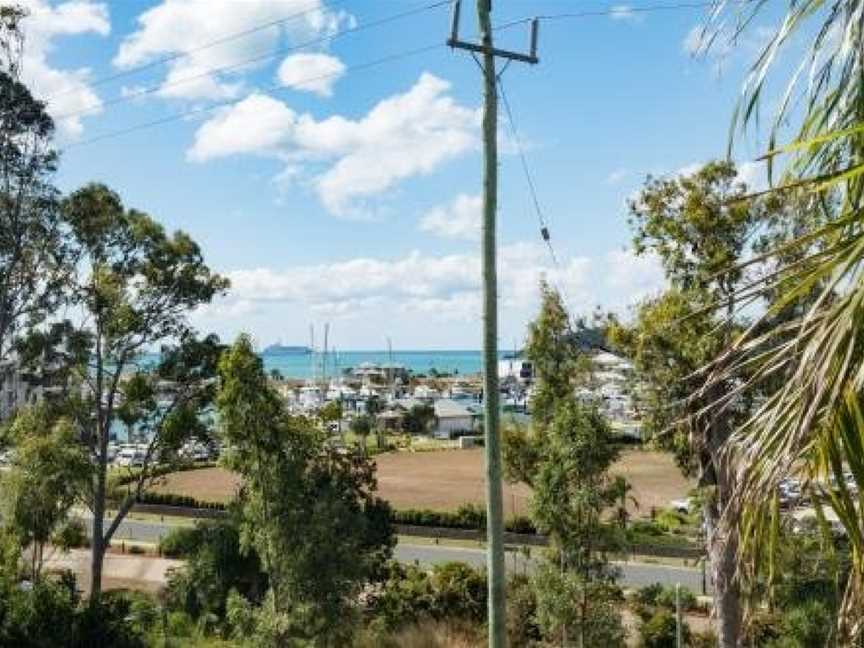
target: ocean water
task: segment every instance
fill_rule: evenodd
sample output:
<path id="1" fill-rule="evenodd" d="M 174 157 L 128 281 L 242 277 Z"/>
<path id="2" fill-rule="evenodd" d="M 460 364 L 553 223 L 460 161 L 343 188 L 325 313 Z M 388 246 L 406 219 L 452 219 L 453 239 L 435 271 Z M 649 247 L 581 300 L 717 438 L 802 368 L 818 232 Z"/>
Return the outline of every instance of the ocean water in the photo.
<path id="1" fill-rule="evenodd" d="M 441 373 L 467 375 L 480 373 L 482 367 L 481 352 L 474 350 L 441 350 L 433 351 L 395 350 L 390 353 L 385 350 L 379 351 L 340 351 L 327 355 L 327 374 L 331 376 L 338 375 L 348 368 L 356 367 L 363 363 L 372 363 L 381 364 L 391 361 L 404 366 L 413 373 L 428 374 L 432 368 Z M 321 375 L 322 361 L 322 354 L 306 355 L 274 355 L 266 354 L 262 356 L 267 372 L 276 369 L 286 378 L 303 379 L 313 376 L 313 367 L 316 375 Z"/>

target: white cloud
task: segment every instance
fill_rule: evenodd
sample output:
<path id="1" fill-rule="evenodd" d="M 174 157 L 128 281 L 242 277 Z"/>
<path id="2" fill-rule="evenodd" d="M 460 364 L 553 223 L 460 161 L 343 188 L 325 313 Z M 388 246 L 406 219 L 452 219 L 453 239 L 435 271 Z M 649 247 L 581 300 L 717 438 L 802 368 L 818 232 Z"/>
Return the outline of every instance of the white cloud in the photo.
<path id="1" fill-rule="evenodd" d="M 249 330 L 262 340 L 284 336 L 288 322 L 299 322 L 291 334 L 301 340 L 309 321 L 352 322 L 343 328 L 341 345 L 375 346 L 385 330 L 401 343 L 418 346 L 471 344 L 478 331 L 482 308 L 479 257 L 475 254 L 432 255 L 416 252 L 390 259 L 365 257 L 278 269 L 261 267 L 225 272 L 232 282 L 231 294 L 196 314 L 195 323 L 206 329 L 213 329 L 230 339 L 240 330 Z M 543 278 L 562 291 L 574 315 L 590 313 L 597 304 L 619 311 L 662 286 L 664 280 L 655 259 L 634 257 L 630 252 L 616 251 L 594 257 L 563 257 L 558 265 L 553 264 L 543 244 L 521 241 L 499 248 L 499 286 L 502 339 L 523 336 L 526 323 L 535 316 L 538 305 L 538 284 Z"/>
<path id="2" fill-rule="evenodd" d="M 346 67 L 339 58 L 325 54 L 317 53 L 301 53 L 289 56 L 283 61 L 278 70 L 277 75 L 279 81 L 283 86 L 313 93 L 323 97 L 332 97 L 334 83 L 344 74 Z"/>
<path id="3" fill-rule="evenodd" d="M 626 21 L 637 21 L 641 19 L 641 16 L 634 12 L 632 6 L 624 4 L 612 6 L 610 10 L 610 16 L 613 20 Z"/>
<path id="4" fill-rule="evenodd" d="M 55 40 L 61 37 L 86 34 L 109 35 L 110 25 L 107 5 L 86 0 L 72 0 L 58 4 L 50 4 L 44 0 L 27 0 L 20 3 L 29 15 L 23 24 L 25 35 L 25 43 L 22 78 L 36 97 L 47 101 L 48 113 L 55 117 L 59 132 L 68 137 L 78 137 L 83 130 L 82 118 L 102 112 L 102 102 L 89 84 L 90 70 L 86 68 L 70 69 L 55 68 L 47 59 L 55 51 Z"/>
<path id="5" fill-rule="evenodd" d="M 113 61 L 118 68 L 125 69 L 168 55 L 176 54 L 224 39 L 226 32 L 241 32 L 265 25 L 272 26 L 245 35 L 241 38 L 225 40 L 212 47 L 199 49 L 172 62 L 159 94 L 165 98 L 214 99 L 236 96 L 241 88 L 238 78 L 249 70 L 249 66 L 237 66 L 238 62 L 258 57 L 277 48 L 283 41 L 298 44 L 333 33 L 350 18 L 346 13 L 330 11 L 322 0 L 163 0 L 138 16 L 138 29 L 124 39 Z M 226 70 L 210 72 L 213 68 L 230 67 Z"/>
<path id="6" fill-rule="evenodd" d="M 220 111 L 197 130 L 193 144 L 187 153 L 189 160 L 200 162 L 240 154 L 262 154 L 277 157 L 293 169 L 299 164 L 313 164 L 324 169 L 312 176 L 312 185 L 323 203 L 333 214 L 349 216 L 363 212 L 367 201 L 390 189 L 402 180 L 430 173 L 444 163 L 477 147 L 477 111 L 459 104 L 448 94 L 451 84 L 429 73 L 423 73 L 413 87 L 406 92 L 382 100 L 364 117 L 354 120 L 336 114 L 320 121 L 310 114 L 298 114 L 282 102 L 264 95 L 254 94 L 235 105 Z"/>
<path id="7" fill-rule="evenodd" d="M 419 225 L 420 229 L 440 237 L 470 240 L 475 240 L 479 239 L 482 207 L 482 198 L 478 195 L 472 195 L 460 194 L 450 203 L 433 208 L 422 217 Z"/>
<path id="8" fill-rule="evenodd" d="M 276 154 L 282 146 L 290 141 L 297 123 L 297 115 L 283 103 L 266 95 L 253 94 L 231 108 L 220 112 L 213 118 L 204 123 L 197 131 L 193 147 L 188 151 L 187 156 L 192 161 L 200 162 L 219 157 L 238 154 Z"/>
<path id="9" fill-rule="evenodd" d="M 640 299 L 658 291 L 665 283 L 664 272 L 659 257 L 652 254 L 637 256 L 633 251 L 629 250 L 614 250 L 608 253 L 605 258 L 605 264 L 608 269 L 606 279 L 608 287 L 614 291 L 624 291 L 630 301 Z"/>

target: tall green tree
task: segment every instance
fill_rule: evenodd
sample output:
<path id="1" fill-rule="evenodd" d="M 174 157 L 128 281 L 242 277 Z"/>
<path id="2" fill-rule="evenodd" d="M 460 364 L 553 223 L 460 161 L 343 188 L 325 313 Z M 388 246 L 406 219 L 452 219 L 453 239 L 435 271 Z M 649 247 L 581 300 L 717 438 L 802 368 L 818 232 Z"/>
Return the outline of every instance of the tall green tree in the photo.
<path id="1" fill-rule="evenodd" d="M 30 548 L 30 576 L 34 581 L 39 579 L 43 563 L 45 547 L 60 524 L 66 521 L 74 504 L 80 501 L 83 487 L 90 478 L 92 466 L 70 420 L 53 418 L 45 405 L 19 411 L 10 427 L 9 435 L 15 449 L 10 468 L 0 476 L 2 489 L 3 523 L 6 529 L 18 542 L 20 546 Z"/>
<path id="2" fill-rule="evenodd" d="M 267 382 L 261 359 L 255 354 L 248 338 L 242 336 L 220 361 L 221 388 L 217 399 L 221 434 L 228 450 L 226 463 L 243 477 L 245 487 L 241 496 L 244 519 L 242 530 L 242 542 L 254 547 L 269 578 L 270 589 L 266 603 L 259 611 L 258 629 L 263 642 L 283 646 L 292 641 L 307 641 L 315 645 L 343 645 L 352 632 L 352 605 L 361 588 L 379 573 L 392 551 L 394 540 L 389 522 L 389 506 L 376 496 L 375 466 L 359 452 L 345 452 L 333 447 L 312 420 L 288 414 L 282 400 Z"/>
<path id="3" fill-rule="evenodd" d="M 3 5 L 0 9 L 0 363 L 7 362 L 15 336 L 28 327 L 43 321 L 60 302 L 65 279 L 72 260 L 65 240 L 59 206 L 60 196 L 52 182 L 58 157 L 51 144 L 54 133 L 54 124 L 43 103 L 35 99 L 20 79 L 23 38 L 21 22 L 27 15 L 21 7 Z"/>
<path id="4" fill-rule="evenodd" d="M 86 496 L 93 515 L 91 591 L 94 601 L 100 596 L 104 553 L 118 527 L 153 478 L 152 468 L 160 461 L 170 458 L 186 437 L 206 434 L 204 412 L 213 396 L 216 364 L 221 347 L 213 336 L 199 340 L 187 322 L 189 312 L 226 290 L 228 282 L 208 268 L 196 243 L 182 231 L 169 236 L 159 224 L 141 211 L 125 208 L 118 195 L 103 185 L 92 184 L 76 191 L 63 201 L 63 214 L 79 257 L 76 273 L 69 282 L 70 300 L 81 312 L 74 344 L 84 349 L 69 357 L 80 362 L 75 375 L 84 390 L 70 397 L 67 407 L 73 412 L 94 465 L 93 478 Z M 115 516 L 105 526 L 107 506 L 113 496 L 108 483 L 108 441 L 121 424 L 148 439 L 142 469 L 131 475 Z M 155 367 L 138 362 L 142 353 L 163 346 Z M 67 345 L 68 336 L 60 339 Z"/>
<path id="5" fill-rule="evenodd" d="M 733 380 L 709 382 L 701 370 L 731 344 L 741 329 L 736 294 L 747 277 L 740 264 L 774 206 L 747 197 L 747 188 L 738 178 L 734 164 L 713 161 L 691 175 L 649 179 L 639 196 L 630 203 L 635 252 L 656 255 L 663 267 L 670 287 L 665 293 L 640 305 L 632 327 L 612 327 L 611 338 L 632 358 L 642 382 L 640 403 L 647 433 L 674 450 L 684 472 L 695 472 L 705 493 L 703 515 L 707 533 L 707 551 L 712 573 L 719 645 L 725 648 L 737 647 L 741 632 L 742 612 L 736 566 L 739 530 L 734 525 L 728 534 L 721 527 L 721 518 L 733 495 L 735 466 L 723 447 L 749 411 L 745 400 L 729 398 L 736 392 Z M 713 412 L 710 405 L 723 400 L 725 407 Z M 725 305 L 721 311 L 714 310 L 719 303 Z"/>
<path id="6" fill-rule="evenodd" d="M 549 560 L 538 571 L 533 580 L 537 595 L 537 619 L 547 637 L 581 647 L 600 645 L 624 645 L 621 620 L 614 603 L 614 584 L 617 574 L 605 555 L 616 539 L 601 517 L 613 502 L 612 481 L 608 471 L 619 453 L 611 440 L 611 428 L 597 410 L 576 400 L 575 389 L 587 379 L 586 359 L 577 346 L 570 325 L 570 318 L 558 293 L 545 284 L 541 284 L 541 312 L 530 326 L 526 351 L 535 371 L 535 396 L 532 402 L 532 426 L 530 430 L 513 428 L 505 436 L 504 457 L 508 478 L 529 484 L 532 488 L 531 515 L 537 526 L 549 534 L 552 544 Z"/>

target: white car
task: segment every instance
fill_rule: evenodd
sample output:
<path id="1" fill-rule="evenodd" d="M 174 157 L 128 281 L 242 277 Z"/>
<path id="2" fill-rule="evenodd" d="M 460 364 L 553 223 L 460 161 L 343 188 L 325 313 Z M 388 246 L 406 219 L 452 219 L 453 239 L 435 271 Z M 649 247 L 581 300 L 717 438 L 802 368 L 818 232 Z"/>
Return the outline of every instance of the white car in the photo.
<path id="1" fill-rule="evenodd" d="M 118 452 L 115 461 L 115 463 L 120 466 L 135 467 L 143 467 L 146 455 L 145 452 L 137 448 L 131 447 L 125 447 Z"/>
<path id="2" fill-rule="evenodd" d="M 693 499 L 688 497 L 689 498 L 683 499 L 670 500 L 670 507 L 675 511 L 682 514 L 687 515 L 691 513 L 694 509 L 694 503 Z"/>

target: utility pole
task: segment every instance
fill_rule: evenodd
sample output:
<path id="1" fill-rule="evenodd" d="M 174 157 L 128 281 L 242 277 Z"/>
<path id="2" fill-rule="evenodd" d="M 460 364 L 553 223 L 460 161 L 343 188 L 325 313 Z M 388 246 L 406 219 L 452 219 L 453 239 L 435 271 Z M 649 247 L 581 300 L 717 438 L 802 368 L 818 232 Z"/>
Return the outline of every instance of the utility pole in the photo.
<path id="1" fill-rule="evenodd" d="M 492 0 L 476 0 L 480 44 L 459 40 L 460 0 L 454 3 L 450 37 L 446 43 L 451 47 L 481 54 L 482 64 L 484 107 L 482 121 L 482 131 L 484 152 L 483 169 L 483 207 L 481 248 L 483 289 L 483 373 L 487 523 L 488 607 L 489 648 L 506 648 L 505 595 L 505 558 L 503 536 L 503 513 L 499 416 L 497 297 L 496 230 L 497 194 L 497 78 L 495 67 L 495 57 L 535 64 L 539 61 L 536 55 L 538 24 L 537 18 L 532 21 L 530 55 L 494 48 L 491 21 Z"/>

